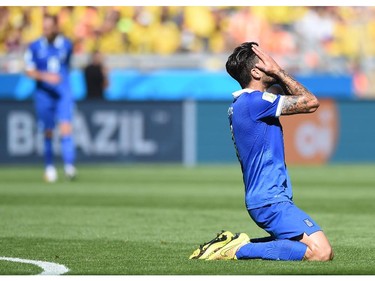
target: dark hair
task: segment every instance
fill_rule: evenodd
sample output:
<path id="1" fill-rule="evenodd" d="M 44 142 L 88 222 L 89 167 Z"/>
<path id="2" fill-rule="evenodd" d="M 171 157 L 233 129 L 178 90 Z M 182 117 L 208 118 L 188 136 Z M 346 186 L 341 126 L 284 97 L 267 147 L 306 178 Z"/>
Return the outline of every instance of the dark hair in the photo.
<path id="1" fill-rule="evenodd" d="M 58 19 L 57 15 L 47 14 L 45 14 L 44 17 L 44 19 L 51 19 L 55 25 L 58 25 Z"/>
<path id="2" fill-rule="evenodd" d="M 252 68 L 254 68 L 256 63 L 258 62 L 258 58 L 252 49 L 252 45 L 258 46 L 258 44 L 254 42 L 246 42 L 235 48 L 233 52 L 228 58 L 226 65 L 226 69 L 229 74 L 240 84 L 242 88 L 246 88 L 249 84 L 251 80 L 251 76 L 250 72 Z"/>

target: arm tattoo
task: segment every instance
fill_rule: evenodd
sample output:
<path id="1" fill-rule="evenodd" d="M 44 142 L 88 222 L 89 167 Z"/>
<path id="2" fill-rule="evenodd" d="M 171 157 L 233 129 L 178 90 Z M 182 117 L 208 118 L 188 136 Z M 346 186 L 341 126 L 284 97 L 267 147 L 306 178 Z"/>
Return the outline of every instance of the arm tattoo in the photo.
<path id="1" fill-rule="evenodd" d="M 288 95 L 284 97 L 281 115 L 288 115 L 302 113 L 309 113 L 315 111 L 319 105 L 318 101 L 314 95 L 301 84 L 294 79 L 288 74 L 282 69 L 278 76 L 281 83 L 286 89 Z"/>
<path id="2" fill-rule="evenodd" d="M 300 113 L 307 113 L 311 112 L 311 108 L 308 104 L 308 100 L 307 100 L 301 96 L 285 96 L 283 102 L 281 114 L 284 115 L 290 115 Z"/>
<path id="3" fill-rule="evenodd" d="M 279 76 L 282 83 L 281 83 L 287 90 L 290 95 L 299 95 L 308 94 L 312 95 L 312 93 L 308 91 L 305 87 L 290 76 L 285 70 L 281 70 L 281 74 Z"/>

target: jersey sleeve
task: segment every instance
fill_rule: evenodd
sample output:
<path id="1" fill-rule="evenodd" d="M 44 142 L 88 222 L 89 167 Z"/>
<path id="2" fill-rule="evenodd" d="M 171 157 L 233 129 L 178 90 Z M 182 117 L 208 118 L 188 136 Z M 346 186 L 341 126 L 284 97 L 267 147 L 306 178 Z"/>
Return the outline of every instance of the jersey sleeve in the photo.
<path id="1" fill-rule="evenodd" d="M 277 118 L 281 115 L 282 107 L 284 100 L 285 97 L 282 95 L 276 95 L 271 93 L 265 92 L 258 92 L 257 95 L 253 101 L 255 103 L 252 107 L 256 120 L 260 120 L 264 118 Z"/>
<path id="2" fill-rule="evenodd" d="M 25 53 L 24 52 L 24 56 L 25 70 L 27 71 L 34 70 L 36 69 L 36 65 L 35 56 L 32 49 L 31 44 L 27 49 Z"/>

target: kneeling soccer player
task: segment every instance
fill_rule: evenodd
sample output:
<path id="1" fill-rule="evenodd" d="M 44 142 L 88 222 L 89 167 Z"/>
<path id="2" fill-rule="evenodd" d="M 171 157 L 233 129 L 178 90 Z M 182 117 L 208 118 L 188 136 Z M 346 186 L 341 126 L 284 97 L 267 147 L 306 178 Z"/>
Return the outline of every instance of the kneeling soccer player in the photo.
<path id="1" fill-rule="evenodd" d="M 234 100 L 228 111 L 232 137 L 238 158 L 241 166 L 245 188 L 245 199 L 248 212 L 257 225 L 269 233 L 270 237 L 250 240 L 246 233 L 239 233 L 235 235 L 228 231 L 224 231 L 211 241 L 203 245 L 190 256 L 191 259 L 206 259 L 210 260 L 231 259 L 299 260 L 327 261 L 333 259 L 333 252 L 330 244 L 322 230 L 313 219 L 294 204 L 292 198 L 292 187 L 285 163 L 282 127 L 279 120 L 279 116 L 314 112 L 320 106 L 316 97 L 302 85 L 291 77 L 267 54 L 256 43 L 246 42 L 237 47 L 229 57 L 226 66 L 227 72 L 241 85 L 242 90 L 233 93 Z"/>

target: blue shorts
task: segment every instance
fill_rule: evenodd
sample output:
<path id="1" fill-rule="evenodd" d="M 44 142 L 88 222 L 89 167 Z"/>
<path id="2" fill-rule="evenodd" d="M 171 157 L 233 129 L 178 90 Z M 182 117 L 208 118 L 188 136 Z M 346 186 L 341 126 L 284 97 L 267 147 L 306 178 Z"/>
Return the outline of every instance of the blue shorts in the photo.
<path id="1" fill-rule="evenodd" d="M 54 129 L 56 122 L 71 122 L 73 114 L 74 100 L 70 94 L 62 95 L 58 95 L 50 93 L 46 91 L 40 90 L 36 90 L 34 99 L 36 112 L 38 123 L 42 126 L 43 130 Z"/>
<path id="2" fill-rule="evenodd" d="M 309 235 L 321 230 L 318 224 L 308 215 L 291 202 L 281 202 L 254 209 L 248 210 L 251 217 L 256 223 L 260 227 L 269 233 L 274 239 L 290 239 L 295 238 L 305 233 Z"/>

